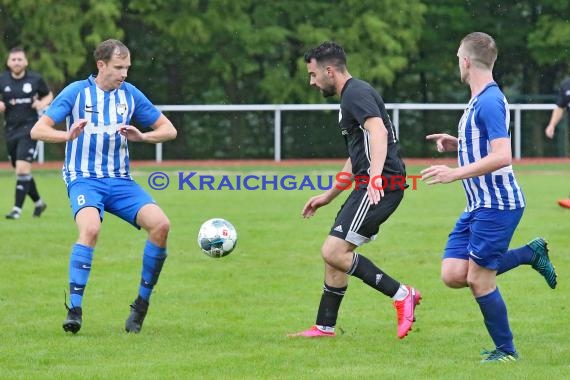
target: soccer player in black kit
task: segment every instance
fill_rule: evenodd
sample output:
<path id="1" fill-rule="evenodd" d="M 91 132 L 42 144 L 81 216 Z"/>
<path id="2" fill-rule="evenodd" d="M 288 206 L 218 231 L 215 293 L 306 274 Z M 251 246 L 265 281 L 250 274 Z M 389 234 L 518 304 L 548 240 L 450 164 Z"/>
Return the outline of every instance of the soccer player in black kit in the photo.
<path id="1" fill-rule="evenodd" d="M 347 289 L 349 276 L 357 277 L 374 289 L 391 298 L 397 313 L 397 336 L 401 339 L 408 335 L 415 320 L 415 307 L 420 303 L 421 295 L 419 291 L 392 278 L 369 259 L 355 252 L 356 247 L 375 239 L 380 227 L 396 209 L 403 198 L 405 186 L 405 166 L 399 154 L 399 147 L 394 128 L 387 113 L 382 99 L 375 89 L 368 83 L 352 77 L 347 70 L 346 54 L 340 45 L 332 42 L 326 42 L 304 54 L 304 58 L 310 78 L 310 85 L 318 88 L 325 97 L 340 95 L 341 101 L 339 126 L 345 139 L 349 156 L 342 170 L 346 174 L 345 181 L 339 181 L 339 175 L 331 189 L 308 200 L 302 211 L 302 216 L 308 218 L 314 215 L 318 208 L 328 204 L 344 190 L 348 190 L 348 178 L 355 182 L 350 184 L 351 193 L 341 208 L 322 247 L 322 254 L 325 264 L 325 275 L 323 291 L 315 322 L 309 329 L 288 336 L 301 337 L 335 337 L 335 327 L 341 302 Z"/>
<path id="2" fill-rule="evenodd" d="M 28 63 L 24 49 L 16 47 L 10 50 L 7 61 L 7 70 L 0 75 L 0 112 L 4 113 L 7 150 L 11 163 L 15 170 L 17 180 L 16 184 L 14 208 L 6 215 L 6 219 L 19 219 L 25 199 L 28 194 L 35 203 L 33 217 L 39 217 L 46 207 L 38 192 L 31 170 L 31 164 L 36 155 L 37 142 L 31 139 L 30 134 L 31 129 L 38 119 L 38 114 L 44 110 L 53 99 L 53 95 L 40 74 L 27 70 Z"/>
<path id="3" fill-rule="evenodd" d="M 566 109 L 570 110 L 570 77 L 563 79 L 560 85 L 556 101 L 556 105 L 551 114 L 550 120 L 545 130 L 545 134 L 549 139 L 553 139 L 555 134 L 555 130 L 558 124 L 563 117 Z M 562 207 L 570 209 L 570 196 L 569 198 L 558 199 L 558 204 Z M 570 127 L 570 117 L 568 117 L 568 124 Z M 566 138 L 563 134 L 558 134 L 560 135 Z"/>

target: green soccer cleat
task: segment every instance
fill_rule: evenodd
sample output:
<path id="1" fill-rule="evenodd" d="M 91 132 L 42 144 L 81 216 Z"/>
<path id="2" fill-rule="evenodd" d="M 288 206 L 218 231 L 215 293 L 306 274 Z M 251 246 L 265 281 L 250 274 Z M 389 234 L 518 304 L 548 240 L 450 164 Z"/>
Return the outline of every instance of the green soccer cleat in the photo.
<path id="1" fill-rule="evenodd" d="M 499 349 L 492 350 L 494 351 L 483 350 L 481 354 L 487 356 L 481 360 L 481 363 L 498 362 L 515 362 L 519 360 L 519 355 L 515 352 L 510 353 L 503 351 Z"/>
<path id="2" fill-rule="evenodd" d="M 554 267 L 549 257 L 548 252 L 547 242 L 541 237 L 537 237 L 531 241 L 527 244 L 532 250 L 534 253 L 531 260 L 531 265 L 533 269 L 534 269 L 544 277 L 549 287 L 553 289 L 557 286 L 557 275 Z"/>

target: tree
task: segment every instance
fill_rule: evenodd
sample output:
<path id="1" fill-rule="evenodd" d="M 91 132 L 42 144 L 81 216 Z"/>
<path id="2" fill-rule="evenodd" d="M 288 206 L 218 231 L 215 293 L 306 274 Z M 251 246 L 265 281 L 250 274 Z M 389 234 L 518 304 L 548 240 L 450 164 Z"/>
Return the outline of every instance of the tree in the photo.
<path id="1" fill-rule="evenodd" d="M 40 1 L 28 0 L 0 0 L 0 33 L 3 37 L 0 46 L 0 53 L 5 53 L 14 46 L 21 46 L 26 49 L 31 68 L 40 72 L 51 86 L 56 91 L 64 86 L 68 80 L 76 75 L 88 59 L 92 50 L 101 40 L 111 37 L 122 37 L 122 31 L 116 24 L 120 14 L 120 5 L 117 1 L 109 0 L 83 0 L 79 1 L 47 0 Z"/>

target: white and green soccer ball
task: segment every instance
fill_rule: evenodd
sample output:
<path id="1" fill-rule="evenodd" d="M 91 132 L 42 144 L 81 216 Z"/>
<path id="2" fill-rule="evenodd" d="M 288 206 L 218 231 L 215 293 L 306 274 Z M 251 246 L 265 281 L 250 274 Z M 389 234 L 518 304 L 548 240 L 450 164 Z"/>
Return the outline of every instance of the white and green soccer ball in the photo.
<path id="1" fill-rule="evenodd" d="M 237 241 L 237 232 L 234 226 L 226 220 L 221 218 L 214 218 L 208 220 L 202 224 L 199 230 L 197 241 L 202 251 L 207 255 L 214 258 L 220 258 L 228 255 L 235 249 Z"/>

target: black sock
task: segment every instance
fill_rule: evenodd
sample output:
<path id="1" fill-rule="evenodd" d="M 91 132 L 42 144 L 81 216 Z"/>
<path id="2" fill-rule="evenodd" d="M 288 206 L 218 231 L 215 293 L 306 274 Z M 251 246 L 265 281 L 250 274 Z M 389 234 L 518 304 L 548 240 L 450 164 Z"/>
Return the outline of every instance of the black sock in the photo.
<path id="1" fill-rule="evenodd" d="M 352 265 L 347 274 L 359 278 L 368 285 L 389 297 L 393 297 L 400 287 L 400 283 L 396 281 L 376 266 L 369 260 L 365 257 L 355 252 L 354 253 Z"/>
<path id="2" fill-rule="evenodd" d="M 28 192 L 28 194 L 32 200 L 32 201 L 37 202 L 39 199 L 40 201 L 40 196 L 37 190 L 36 184 L 34 179 L 33 176 L 30 179 L 30 184 Z"/>
<path id="3" fill-rule="evenodd" d="M 22 208 L 27 194 L 29 190 L 30 184 L 31 175 L 18 175 L 17 180 L 15 192 L 15 207 Z"/>
<path id="4" fill-rule="evenodd" d="M 329 286 L 325 283 L 323 288 L 323 292 L 318 311 L 316 321 L 316 325 L 331 327 L 335 327 L 339 309 L 347 287 L 337 288 Z"/>

